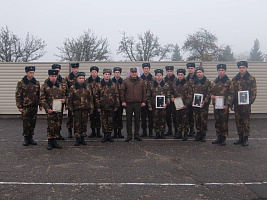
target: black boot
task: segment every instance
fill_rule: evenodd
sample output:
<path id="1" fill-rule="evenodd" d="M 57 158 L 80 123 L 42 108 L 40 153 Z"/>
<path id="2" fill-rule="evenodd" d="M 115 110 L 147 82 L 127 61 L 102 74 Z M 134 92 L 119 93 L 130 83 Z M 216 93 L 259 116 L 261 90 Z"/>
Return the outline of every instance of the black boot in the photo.
<path id="1" fill-rule="evenodd" d="M 38 144 L 33 140 L 33 135 L 30 135 L 29 138 L 29 144 L 36 145 Z"/>
<path id="2" fill-rule="evenodd" d="M 174 135 L 174 139 L 178 139 L 178 132 L 176 128 Z"/>
<path id="3" fill-rule="evenodd" d="M 164 132 L 161 132 L 161 137 L 162 139 L 166 139 Z"/>
<path id="4" fill-rule="evenodd" d="M 206 142 L 206 133 L 201 133 L 201 142 Z"/>
<path id="5" fill-rule="evenodd" d="M 53 139 L 52 147 L 60 149 L 62 149 L 62 145 L 61 147 L 57 142 L 56 139 Z"/>
<path id="6" fill-rule="evenodd" d="M 130 142 L 132 139 L 132 137 L 128 137 L 127 135 L 127 140 L 126 138 L 125 142 Z"/>
<path id="7" fill-rule="evenodd" d="M 153 129 L 149 129 L 149 137 L 153 137 Z"/>
<path id="8" fill-rule="evenodd" d="M 107 134 L 108 133 L 104 132 L 104 135 L 101 141 L 103 143 L 107 141 L 108 141 Z"/>
<path id="9" fill-rule="evenodd" d="M 114 136 L 113 134 L 112 138 L 117 138 L 118 137 L 118 133 L 117 129 L 114 129 Z"/>
<path id="10" fill-rule="evenodd" d="M 168 130 L 166 134 L 166 136 L 173 135 L 172 128 L 171 126 L 168 126 Z"/>
<path id="11" fill-rule="evenodd" d="M 76 137 L 76 139 L 75 146 L 79 146 L 81 141 L 80 138 Z"/>
<path id="12" fill-rule="evenodd" d="M 160 132 L 156 132 L 155 140 L 156 139 L 161 139 Z"/>
<path id="13" fill-rule="evenodd" d="M 84 136 L 81 137 L 81 142 L 79 142 L 83 145 L 87 145 L 87 144 L 84 139 Z"/>
<path id="14" fill-rule="evenodd" d="M 68 138 L 73 138 L 72 133 L 72 128 L 68 128 Z"/>
<path id="15" fill-rule="evenodd" d="M 64 137 L 60 134 L 59 133 L 59 138 L 56 139 L 58 140 L 64 140 Z"/>
<path id="16" fill-rule="evenodd" d="M 182 139 L 183 141 L 187 141 L 188 139 L 188 133 L 186 132 L 184 132 L 184 135 Z"/>
<path id="17" fill-rule="evenodd" d="M 24 139 L 23 146 L 28 146 L 29 144 L 29 136 L 24 136 Z"/>
<path id="18" fill-rule="evenodd" d="M 212 141 L 212 144 L 218 144 L 222 142 L 222 137 L 219 135 L 218 135 L 216 140 Z"/>
<path id="19" fill-rule="evenodd" d="M 109 142 L 114 142 L 114 141 L 111 136 L 111 133 L 107 133 L 107 138 Z"/>
<path id="20" fill-rule="evenodd" d="M 248 140 L 248 136 L 244 136 L 244 140 L 242 144 L 242 146 L 248 146 L 249 144 Z"/>
<path id="21" fill-rule="evenodd" d="M 223 136 L 221 138 L 221 145 L 224 146 L 226 145 L 226 138 L 227 137 Z"/>
<path id="22" fill-rule="evenodd" d="M 100 132 L 100 128 L 97 128 L 97 137 L 102 138 L 103 137 Z"/>
<path id="23" fill-rule="evenodd" d="M 47 151 L 48 150 L 52 150 L 52 142 L 53 144 L 52 139 L 48 139 Z"/>
<path id="24" fill-rule="evenodd" d="M 177 139 L 182 139 L 182 131 L 178 131 L 177 135 Z"/>
<path id="25" fill-rule="evenodd" d="M 95 129 L 96 128 L 92 128 L 91 127 L 92 131 L 89 135 L 88 137 L 95 137 L 96 136 Z"/>
<path id="26" fill-rule="evenodd" d="M 236 145 L 244 143 L 243 142 L 243 135 L 240 134 L 239 137 L 239 139 L 232 144 Z"/>
<path id="27" fill-rule="evenodd" d="M 124 137 L 121 132 L 121 129 L 118 129 L 118 138 L 124 138 Z"/>
<path id="28" fill-rule="evenodd" d="M 134 139 L 138 141 L 142 141 L 142 138 L 139 136 L 135 137 Z"/>
<path id="29" fill-rule="evenodd" d="M 190 131 L 188 135 L 190 137 L 192 137 L 195 133 L 194 127 L 190 128 Z"/>
<path id="30" fill-rule="evenodd" d="M 145 129 L 143 129 L 143 133 L 139 136 L 142 137 L 146 137 L 147 135 L 147 130 Z"/>
<path id="31" fill-rule="evenodd" d="M 202 136 L 201 132 L 197 132 L 195 137 L 195 141 L 200 141 L 201 140 L 201 136 Z"/>

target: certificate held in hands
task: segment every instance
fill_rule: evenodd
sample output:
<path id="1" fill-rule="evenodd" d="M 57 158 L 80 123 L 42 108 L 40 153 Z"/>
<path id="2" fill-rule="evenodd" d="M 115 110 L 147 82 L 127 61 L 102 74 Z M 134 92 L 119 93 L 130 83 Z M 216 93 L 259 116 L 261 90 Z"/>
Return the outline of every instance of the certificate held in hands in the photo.
<path id="1" fill-rule="evenodd" d="M 215 96 L 215 109 L 223 109 L 224 107 L 224 97 L 222 96 Z"/>
<path id="2" fill-rule="evenodd" d="M 200 107 L 201 109 L 201 105 L 203 101 L 203 94 L 199 94 L 195 93 L 194 95 L 193 102 L 193 107 Z"/>
<path id="3" fill-rule="evenodd" d="M 177 111 L 178 110 L 181 109 L 184 105 L 181 97 L 178 97 L 174 99 L 174 103 Z"/>
<path id="4" fill-rule="evenodd" d="M 52 110 L 55 112 L 61 112 L 62 106 L 62 104 L 61 99 L 53 99 L 53 103 Z"/>

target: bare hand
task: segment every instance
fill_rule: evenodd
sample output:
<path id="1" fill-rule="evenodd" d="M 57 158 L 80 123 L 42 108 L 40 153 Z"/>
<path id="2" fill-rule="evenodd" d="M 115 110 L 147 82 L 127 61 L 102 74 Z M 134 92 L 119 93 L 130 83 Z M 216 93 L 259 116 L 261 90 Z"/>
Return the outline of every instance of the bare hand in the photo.
<path id="1" fill-rule="evenodd" d="M 54 110 L 50 109 L 48 111 L 49 114 L 53 113 L 53 111 Z"/>
<path id="2" fill-rule="evenodd" d="M 148 108 L 149 111 L 152 111 L 152 108 Z"/>
<path id="3" fill-rule="evenodd" d="M 65 110 L 68 110 L 68 106 L 65 106 Z"/>
<path id="4" fill-rule="evenodd" d="M 19 109 L 19 112 L 23 112 L 24 110 L 23 109 Z"/>
<path id="5" fill-rule="evenodd" d="M 61 99 L 61 102 L 64 103 L 65 103 L 65 99 Z"/>
<path id="6" fill-rule="evenodd" d="M 115 108 L 114 111 L 115 112 L 119 109 L 117 108 Z"/>
<path id="7" fill-rule="evenodd" d="M 171 98 L 171 101 L 174 102 L 174 98 Z"/>
<path id="8" fill-rule="evenodd" d="M 204 105 L 204 104 L 202 101 L 201 106 L 202 109 Z"/>
<path id="9" fill-rule="evenodd" d="M 214 100 L 215 98 L 215 96 L 213 95 L 211 95 L 211 99 Z"/>
<path id="10" fill-rule="evenodd" d="M 100 114 L 101 110 L 101 109 L 97 109 L 97 110 Z"/>
<path id="11" fill-rule="evenodd" d="M 141 107 L 145 107 L 146 105 L 147 104 L 143 103 L 142 102 Z"/>
<path id="12" fill-rule="evenodd" d="M 124 107 L 126 107 L 126 102 L 123 102 L 122 105 Z"/>
<path id="13" fill-rule="evenodd" d="M 43 108 L 41 107 L 39 107 L 39 109 L 41 112 Z"/>
<path id="14" fill-rule="evenodd" d="M 167 105 L 166 103 L 164 106 L 164 109 L 166 109 Z"/>

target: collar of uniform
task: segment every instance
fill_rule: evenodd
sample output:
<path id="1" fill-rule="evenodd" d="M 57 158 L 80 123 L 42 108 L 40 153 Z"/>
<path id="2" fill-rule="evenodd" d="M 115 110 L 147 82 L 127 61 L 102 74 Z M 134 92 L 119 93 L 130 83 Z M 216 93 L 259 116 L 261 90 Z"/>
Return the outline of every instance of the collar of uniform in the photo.
<path id="1" fill-rule="evenodd" d="M 173 82 L 175 78 L 175 77 L 174 73 L 170 78 L 167 76 L 165 78 L 165 82 L 169 81 L 169 80 Z"/>
<path id="2" fill-rule="evenodd" d="M 215 79 L 215 83 L 218 83 L 220 80 L 223 84 L 224 83 L 229 79 L 227 75 L 226 75 L 222 78 L 219 77 L 219 76 Z"/>
<path id="3" fill-rule="evenodd" d="M 75 88 L 75 89 L 79 89 L 81 87 L 86 88 L 86 83 L 84 81 L 83 84 L 80 85 L 77 80 L 74 84 Z"/>
<path id="4" fill-rule="evenodd" d="M 69 79 L 72 80 L 73 80 L 75 76 L 73 72 L 72 71 L 69 75 Z"/>
<path id="5" fill-rule="evenodd" d="M 104 82 L 106 81 L 103 79 L 101 81 L 101 86 L 105 86 L 107 84 L 110 86 L 114 85 L 113 84 L 112 80 L 110 78 L 108 82 Z"/>
<path id="6" fill-rule="evenodd" d="M 28 80 L 26 75 L 25 75 L 22 80 L 24 80 L 22 81 L 26 84 L 30 82 L 32 82 L 34 84 L 38 83 L 37 82 L 37 80 L 33 77 L 31 81 Z"/>
<path id="7" fill-rule="evenodd" d="M 151 78 L 153 78 L 151 73 L 150 72 L 148 76 L 145 76 L 145 74 L 142 74 L 141 78 L 144 80 L 146 79 L 150 81 L 153 79 Z"/>
<path id="8" fill-rule="evenodd" d="M 47 84 L 51 89 L 53 86 L 54 85 L 57 87 L 59 87 L 59 84 L 57 80 L 54 84 L 50 81 L 50 79 L 48 79 Z"/>
<path id="9" fill-rule="evenodd" d="M 245 75 L 243 77 L 244 80 L 248 80 L 250 75 L 248 71 L 246 71 Z M 233 80 L 237 80 L 241 79 L 241 76 L 240 71 L 233 79 Z"/>
<path id="10" fill-rule="evenodd" d="M 186 83 L 186 79 L 184 78 L 180 83 L 179 78 L 176 82 L 176 85 L 180 84 L 183 85 Z"/>
<path id="11" fill-rule="evenodd" d="M 196 84 L 201 83 L 202 85 L 205 84 L 206 78 L 204 75 L 203 77 L 200 81 L 197 76 L 194 80 L 194 84 Z"/>
<path id="12" fill-rule="evenodd" d="M 114 76 L 112 79 L 112 82 L 116 83 L 117 81 L 117 80 Z M 122 84 L 123 80 L 120 76 L 120 78 L 118 80 L 119 83 Z"/>
<path id="13" fill-rule="evenodd" d="M 153 82 L 153 86 L 156 87 L 158 86 L 158 83 L 155 79 Z M 165 84 L 165 81 L 163 79 L 160 83 L 160 85 L 162 88 Z"/>
<path id="14" fill-rule="evenodd" d="M 187 81 L 189 81 L 191 77 L 189 73 L 186 78 Z M 195 73 L 194 73 L 192 77 L 193 80 L 197 77 Z"/>
<path id="15" fill-rule="evenodd" d="M 61 75 L 59 75 L 57 79 L 60 83 L 62 83 L 63 79 Z"/>
<path id="16" fill-rule="evenodd" d="M 96 83 L 100 82 L 100 77 L 98 76 L 94 79 L 93 79 L 91 75 L 88 79 L 89 84 L 90 83 L 94 81 L 95 80 Z"/>

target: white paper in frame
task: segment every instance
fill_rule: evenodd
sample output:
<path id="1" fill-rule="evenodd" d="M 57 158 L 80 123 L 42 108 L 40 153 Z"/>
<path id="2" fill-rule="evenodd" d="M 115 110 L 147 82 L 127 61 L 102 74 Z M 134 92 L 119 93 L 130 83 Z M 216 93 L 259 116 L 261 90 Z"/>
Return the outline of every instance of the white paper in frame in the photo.
<path id="1" fill-rule="evenodd" d="M 245 105 L 249 104 L 249 91 L 247 90 L 245 91 L 238 91 L 238 105 Z"/>
<path id="2" fill-rule="evenodd" d="M 165 105 L 165 96 L 161 95 L 157 95 L 156 98 L 156 108 L 161 109 L 163 109 Z"/>
<path id="3" fill-rule="evenodd" d="M 194 96 L 193 103 L 193 107 L 201 107 L 201 105 L 203 101 L 203 94 L 199 94 L 195 93 Z"/>

